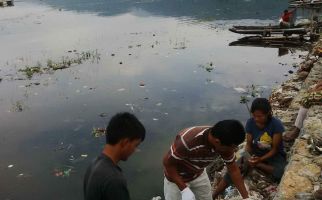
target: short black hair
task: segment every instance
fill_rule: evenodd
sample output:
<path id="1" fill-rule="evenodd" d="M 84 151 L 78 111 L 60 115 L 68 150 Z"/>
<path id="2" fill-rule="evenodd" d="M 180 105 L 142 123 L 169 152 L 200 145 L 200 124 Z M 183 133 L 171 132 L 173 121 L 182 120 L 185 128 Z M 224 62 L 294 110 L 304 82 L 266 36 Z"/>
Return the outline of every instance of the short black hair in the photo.
<path id="1" fill-rule="evenodd" d="M 253 113 L 257 110 L 259 110 L 263 112 L 265 114 L 269 114 L 270 116 L 272 112 L 272 108 L 269 101 L 265 98 L 257 98 L 252 102 L 251 109 L 251 113 Z"/>
<path id="2" fill-rule="evenodd" d="M 287 13 L 289 11 L 286 9 L 285 8 L 284 13 Z"/>
<path id="3" fill-rule="evenodd" d="M 220 140 L 221 144 L 227 146 L 238 145 L 242 143 L 245 139 L 245 134 L 246 136 L 245 130 L 242 124 L 237 120 L 222 120 L 224 121 L 220 121 L 214 125 L 211 129 L 211 134 L 215 137 Z"/>
<path id="4" fill-rule="evenodd" d="M 141 141 L 144 141 L 145 137 L 145 129 L 141 122 L 137 119 L 134 115 L 127 112 L 122 112 L 124 113 L 118 113 L 112 117 L 106 129 L 106 143 L 109 144 L 114 145 L 118 143 L 121 139 L 128 138 L 132 140 L 135 139 L 141 139 Z"/>

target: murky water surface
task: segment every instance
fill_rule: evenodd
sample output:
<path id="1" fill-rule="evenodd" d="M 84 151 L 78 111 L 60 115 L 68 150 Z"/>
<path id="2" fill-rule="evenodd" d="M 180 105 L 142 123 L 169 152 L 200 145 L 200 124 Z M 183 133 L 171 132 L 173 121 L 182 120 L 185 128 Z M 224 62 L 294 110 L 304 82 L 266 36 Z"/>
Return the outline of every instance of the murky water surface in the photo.
<path id="1" fill-rule="evenodd" d="M 147 138 L 130 160 L 121 164 L 127 178 L 133 200 L 146 200 L 163 193 L 162 156 L 168 149 L 177 132 L 182 128 L 198 124 L 213 124 L 220 119 L 235 118 L 244 122 L 248 116 L 245 106 L 239 103 L 241 94 L 234 88 L 242 88 L 255 83 L 267 98 L 271 88 L 287 78 L 283 75 L 293 69 L 292 64 L 300 61 L 299 55 L 304 55 L 306 52 L 293 49 L 286 55 L 279 57 L 277 48 L 235 47 L 227 45 L 243 36 L 229 32 L 228 28 L 234 25 L 262 25 L 276 22 L 280 13 L 287 5 L 287 1 L 209 1 L 175 1 L 171 0 L 147 1 L 108 1 L 45 0 L 16 2 L 15 7 L 0 8 L 0 93 L 0 199 L 44 199 L 61 200 L 82 199 L 83 175 L 87 166 L 100 152 L 105 142 L 104 138 L 94 138 L 91 133 L 93 127 L 104 127 L 111 116 L 120 111 L 134 112 L 147 128 Z M 27 79 L 25 74 L 18 71 L 28 66 L 46 66 L 49 58 L 53 63 L 75 58 L 87 51 L 100 53 L 99 60 L 90 59 L 62 70 L 46 71 L 42 74 L 34 74 L 31 79 Z"/>

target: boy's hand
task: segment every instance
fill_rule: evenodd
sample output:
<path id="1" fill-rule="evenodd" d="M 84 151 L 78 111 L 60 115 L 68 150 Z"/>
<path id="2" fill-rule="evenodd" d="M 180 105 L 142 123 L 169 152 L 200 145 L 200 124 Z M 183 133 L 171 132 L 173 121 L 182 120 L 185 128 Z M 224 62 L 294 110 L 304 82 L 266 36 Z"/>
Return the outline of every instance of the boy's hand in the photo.
<path id="1" fill-rule="evenodd" d="M 256 167 L 257 164 L 261 162 L 260 157 L 253 157 L 248 160 L 250 166 L 252 167 Z"/>
<path id="2" fill-rule="evenodd" d="M 189 187 L 186 187 L 185 189 L 181 191 L 182 199 L 183 200 L 196 200 L 194 193 L 193 193 Z"/>

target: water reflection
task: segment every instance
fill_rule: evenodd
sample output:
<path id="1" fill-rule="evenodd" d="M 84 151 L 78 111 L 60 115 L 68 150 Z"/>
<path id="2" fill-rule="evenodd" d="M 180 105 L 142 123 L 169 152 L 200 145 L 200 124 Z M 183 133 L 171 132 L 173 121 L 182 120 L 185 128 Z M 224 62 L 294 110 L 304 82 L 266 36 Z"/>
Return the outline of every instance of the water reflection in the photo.
<path id="1" fill-rule="evenodd" d="M 109 16 L 118 15 L 130 12 L 135 13 L 138 15 L 147 15 L 142 10 L 151 14 L 169 17 L 189 17 L 205 21 L 211 21 L 215 19 L 219 20 L 224 19 L 276 19 L 280 15 L 281 11 L 289 5 L 287 0 L 274 1 L 258 0 L 180 0 L 106 0 L 89 1 L 85 0 L 71 0 L 67 1 L 63 0 L 42 0 L 45 2 L 55 7 L 73 11 L 97 13 L 100 15 Z"/>
<path id="2" fill-rule="evenodd" d="M 0 143 L 0 181 L 0 199 L 82 199 L 82 182 L 85 169 L 89 163 L 100 151 L 105 142 L 104 138 L 94 138 L 91 134 L 93 127 L 104 127 L 111 116 L 118 111 L 134 112 L 147 128 L 147 138 L 138 151 L 123 167 L 127 177 L 133 200 L 144 200 L 162 194 L 162 170 L 161 159 L 179 129 L 197 124 L 212 124 L 219 120 L 227 118 L 236 118 L 244 121 L 248 116 L 246 109 L 239 102 L 241 94 L 235 91 L 233 87 L 244 87 L 251 84 L 262 85 L 265 90 L 263 95 L 267 96 L 272 86 L 285 79 L 282 75 L 292 67 L 292 63 L 301 60 L 297 57 L 303 52 L 296 52 L 287 56 L 277 57 L 275 49 L 249 48 L 227 46 L 230 42 L 236 40 L 239 36 L 229 32 L 226 28 L 236 23 L 249 24 L 265 24 L 271 21 L 250 20 L 202 22 L 159 16 L 142 17 L 131 13 L 115 16 L 105 17 L 82 13 L 63 12 L 43 6 L 17 2 L 15 7 L 1 11 L 0 28 L 0 75 L 3 79 L 0 85 L 0 124 L 1 128 Z M 27 65 L 32 66 L 38 62 L 45 63 L 49 59 L 59 61 L 73 49 L 79 52 L 97 49 L 101 59 L 97 63 L 85 62 L 77 66 L 33 76 L 31 80 L 24 79 L 19 70 Z M 103 1 L 69 1 L 71 6 L 85 10 L 92 7 L 104 11 Z M 10 112 L 12 107 L 18 100 L 26 109 L 21 112 Z M 72 168 L 65 177 L 55 175 Z M 211 12 L 204 5 L 198 9 L 205 9 L 204 13 Z M 122 5 L 134 5 L 130 1 L 126 1 Z M 155 5 L 162 5 L 162 1 L 155 1 Z M 227 1 L 213 1 L 223 4 Z M 196 1 L 188 3 L 195 6 Z M 57 1 L 68 5 L 65 1 Z M 245 4 L 255 4 L 251 1 Z M 181 5 L 179 1 L 174 2 Z"/>

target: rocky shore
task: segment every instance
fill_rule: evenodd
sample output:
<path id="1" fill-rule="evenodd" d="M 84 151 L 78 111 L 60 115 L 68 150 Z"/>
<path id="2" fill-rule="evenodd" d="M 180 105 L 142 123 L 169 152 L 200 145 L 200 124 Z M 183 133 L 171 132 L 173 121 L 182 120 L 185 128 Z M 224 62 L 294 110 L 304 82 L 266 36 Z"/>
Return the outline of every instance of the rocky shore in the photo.
<path id="1" fill-rule="evenodd" d="M 322 106 L 311 106 L 299 137 L 295 140 L 294 144 L 287 144 L 288 156 L 288 162 L 289 162 L 279 186 L 277 195 L 273 198 L 277 200 L 281 199 L 285 200 L 298 199 L 321 199 L 321 197 L 314 196 L 315 191 L 321 189 L 322 183 L 322 178 L 321 174 L 322 166 L 322 158 L 321 154 L 322 146 Z M 282 120 L 287 131 L 291 130 L 294 124 L 300 105 L 299 103 L 304 95 L 317 81 L 322 80 L 322 59 L 318 56 L 321 56 L 322 40 L 321 40 L 315 44 L 313 50 L 299 66 L 300 70 L 290 79 L 277 88 L 273 90 L 271 97 L 274 113 L 277 116 Z"/>

